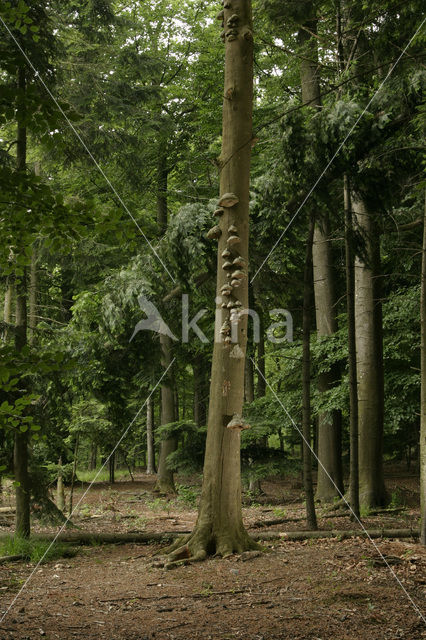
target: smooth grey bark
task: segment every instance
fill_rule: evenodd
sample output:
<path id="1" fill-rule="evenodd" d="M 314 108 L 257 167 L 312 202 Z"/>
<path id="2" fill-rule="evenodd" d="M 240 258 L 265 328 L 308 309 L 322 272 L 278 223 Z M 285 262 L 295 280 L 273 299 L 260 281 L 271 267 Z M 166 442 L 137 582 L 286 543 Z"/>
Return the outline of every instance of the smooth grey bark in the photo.
<path id="1" fill-rule="evenodd" d="M 346 302 L 348 333 L 348 360 L 349 382 L 350 460 L 350 505 L 355 516 L 360 518 L 359 491 L 358 419 L 358 400 L 357 377 L 356 350 L 355 303 L 355 284 L 353 238 L 353 224 L 349 180 L 346 174 L 344 180 L 345 239 L 346 285 Z"/>
<path id="2" fill-rule="evenodd" d="M 308 528 L 312 530 L 317 530 L 312 474 L 312 457 L 310 448 L 311 438 L 311 368 L 310 335 L 312 320 L 313 287 L 312 278 L 312 255 L 314 231 L 314 219 L 312 215 L 310 220 L 307 243 L 304 276 L 303 309 L 303 352 L 302 375 L 302 399 L 303 461 L 303 479 L 306 503 L 307 523 Z"/>
<path id="3" fill-rule="evenodd" d="M 240 444 L 240 428 L 227 428 L 234 416 L 241 416 L 243 407 L 245 358 L 247 338 L 247 315 L 237 313 L 235 317 L 237 344 L 227 342 L 221 331 L 230 321 L 230 312 L 225 305 L 232 299 L 242 304 L 242 309 L 248 308 L 248 282 L 247 273 L 237 288 L 231 283 L 230 296 L 222 295 L 223 287 L 231 282 L 223 268 L 225 260 L 222 254 L 226 249 L 232 258 L 241 256 L 248 265 L 250 161 L 251 157 L 253 90 L 253 46 L 251 4 L 250 0 L 234 0 L 224 5 L 225 68 L 222 149 L 218 164 L 220 168 L 220 195 L 235 194 L 238 199 L 229 198 L 219 219 L 216 302 L 215 339 L 213 354 L 207 435 L 202 490 L 197 522 L 194 531 L 186 540 L 177 542 L 177 550 L 169 557 L 172 561 L 189 555 L 196 559 L 202 559 L 209 553 L 223 556 L 256 547 L 244 528 L 241 507 Z M 228 232 L 231 224 L 237 227 L 237 233 Z M 235 26 L 228 28 L 228 20 Z"/>
<path id="4" fill-rule="evenodd" d="M 426 193 L 425 196 L 424 224 L 423 235 L 422 263 L 421 280 L 421 375 L 421 409 L 420 442 L 420 484 L 421 506 L 421 528 L 420 535 L 422 544 L 426 546 Z"/>
<path id="5" fill-rule="evenodd" d="M 149 395 L 147 402 L 146 427 L 147 447 L 147 458 L 146 473 L 149 475 L 155 475 L 155 459 L 154 436 L 154 400 L 152 395 Z"/>
<path id="6" fill-rule="evenodd" d="M 319 337 L 330 336 L 337 331 L 336 303 L 328 217 L 327 212 L 323 212 L 321 219 L 316 221 L 312 251 L 313 259 L 313 275 L 317 332 Z M 316 495 L 319 500 L 329 503 L 343 491 L 343 476 L 341 450 L 341 415 L 338 410 L 321 412 L 318 417 L 317 440 L 318 457 L 322 464 L 318 466 L 318 473 Z M 300 68 L 302 95 L 302 102 L 310 104 L 311 108 L 318 109 L 321 105 L 321 99 L 319 79 L 318 48 L 316 37 L 317 22 L 312 3 L 308 2 L 306 5 L 307 15 L 312 17 L 299 32 L 299 43 L 307 49 L 307 55 L 301 59 Z M 336 384 L 336 371 L 321 372 L 318 377 L 318 389 L 322 394 L 328 391 Z"/>
<path id="7" fill-rule="evenodd" d="M 366 508 L 384 505 L 385 497 L 382 454 L 383 438 L 383 394 L 382 322 L 379 286 L 379 238 L 374 218 L 368 211 L 364 202 L 358 194 L 352 193 L 352 208 L 358 229 L 364 240 L 363 256 L 357 255 L 355 259 L 355 306 L 358 406 L 359 452 L 359 494 L 360 506 Z"/>

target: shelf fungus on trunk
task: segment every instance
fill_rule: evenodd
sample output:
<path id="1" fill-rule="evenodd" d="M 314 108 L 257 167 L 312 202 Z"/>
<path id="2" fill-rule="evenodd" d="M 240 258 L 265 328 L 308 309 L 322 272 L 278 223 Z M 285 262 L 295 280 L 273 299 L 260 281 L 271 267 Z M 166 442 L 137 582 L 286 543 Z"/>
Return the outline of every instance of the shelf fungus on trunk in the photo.
<path id="1" fill-rule="evenodd" d="M 220 207 L 214 211 L 214 216 L 220 217 L 221 216 L 224 214 L 224 208 Z"/>
<path id="2" fill-rule="evenodd" d="M 227 242 L 228 246 L 232 246 L 241 242 L 240 237 L 236 235 L 232 235 L 228 237 Z"/>
<path id="3" fill-rule="evenodd" d="M 230 30 L 226 31 L 225 36 L 228 40 L 229 41 L 233 41 L 237 39 L 238 35 L 238 31 L 235 29 L 228 29 Z"/>
<path id="4" fill-rule="evenodd" d="M 239 16 L 236 14 L 232 14 L 228 19 L 226 23 L 226 25 L 228 28 L 232 28 L 237 26 L 239 21 Z"/>
<path id="5" fill-rule="evenodd" d="M 230 358 L 240 359 L 244 358 L 244 353 L 240 346 L 237 343 L 233 348 L 230 353 Z"/>
<path id="6" fill-rule="evenodd" d="M 234 259 L 232 264 L 233 264 L 234 267 L 245 267 L 246 265 L 246 260 L 240 256 L 239 256 Z"/>
<path id="7" fill-rule="evenodd" d="M 243 279 L 246 277 L 246 273 L 244 271 L 240 270 L 236 270 L 232 272 L 232 278 L 235 279 Z"/>
<path id="8" fill-rule="evenodd" d="M 223 207 L 230 208 L 234 206 L 239 203 L 239 199 L 238 196 L 233 193 L 224 193 L 220 198 L 218 203 L 219 207 Z"/>
<path id="9" fill-rule="evenodd" d="M 235 430 L 235 429 L 242 430 L 249 429 L 250 425 L 246 423 L 242 417 L 238 414 L 234 414 L 232 418 L 228 423 L 226 426 L 228 429 Z"/>
<path id="10" fill-rule="evenodd" d="M 233 288 L 237 288 L 241 286 L 241 280 L 239 279 L 235 279 L 231 280 L 231 285 Z"/>
<path id="11" fill-rule="evenodd" d="M 227 261 L 222 265 L 222 269 L 226 270 L 231 269 L 233 269 L 234 266 L 232 262 L 228 261 Z"/>
<path id="12" fill-rule="evenodd" d="M 229 335 L 231 332 L 231 326 L 229 321 L 227 319 L 223 324 L 221 328 L 220 333 L 223 335 Z"/>
<path id="13" fill-rule="evenodd" d="M 219 239 L 222 233 L 220 227 L 217 225 L 216 225 L 210 229 L 206 235 L 207 239 L 213 240 L 215 239 Z"/>
<path id="14" fill-rule="evenodd" d="M 232 292 L 232 286 L 228 284 L 226 284 L 222 286 L 221 290 L 221 294 L 225 296 L 230 296 Z"/>
<path id="15" fill-rule="evenodd" d="M 237 227 L 233 224 L 228 227 L 228 233 L 233 234 L 237 233 L 238 231 Z"/>
<path id="16" fill-rule="evenodd" d="M 231 252 L 227 249 L 226 249 L 222 252 L 221 257 L 225 259 L 226 259 L 230 257 L 231 256 Z"/>

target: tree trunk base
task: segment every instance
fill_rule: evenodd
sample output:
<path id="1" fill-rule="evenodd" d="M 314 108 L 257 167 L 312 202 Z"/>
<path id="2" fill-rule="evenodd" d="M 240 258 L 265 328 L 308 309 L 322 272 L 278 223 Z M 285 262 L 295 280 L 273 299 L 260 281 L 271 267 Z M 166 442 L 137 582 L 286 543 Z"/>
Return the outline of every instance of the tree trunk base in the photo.
<path id="1" fill-rule="evenodd" d="M 162 551 L 160 555 L 164 556 L 164 567 L 170 569 L 183 564 L 187 564 L 204 560 L 208 556 L 212 556 L 225 558 L 235 553 L 242 553 L 246 551 L 261 550 L 261 545 L 251 538 L 247 532 L 243 528 L 233 534 L 229 531 L 222 534 L 215 533 L 211 528 L 203 527 L 196 527 L 194 531 L 186 537 L 177 539 L 174 543 Z"/>

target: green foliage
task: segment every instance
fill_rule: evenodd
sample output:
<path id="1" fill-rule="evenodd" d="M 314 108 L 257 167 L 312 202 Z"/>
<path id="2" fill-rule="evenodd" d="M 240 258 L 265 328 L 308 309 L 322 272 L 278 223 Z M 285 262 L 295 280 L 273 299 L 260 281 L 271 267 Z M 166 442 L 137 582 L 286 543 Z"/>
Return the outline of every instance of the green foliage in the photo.
<path id="1" fill-rule="evenodd" d="M 27 539 L 14 536 L 15 537 L 9 537 L 0 542 L 0 556 L 18 555 L 22 555 L 23 559 L 35 564 L 40 563 L 45 563 L 62 558 L 69 558 L 74 557 L 77 553 L 76 549 L 63 544 L 56 543 L 52 545 L 49 541 L 45 541 L 35 538 Z"/>

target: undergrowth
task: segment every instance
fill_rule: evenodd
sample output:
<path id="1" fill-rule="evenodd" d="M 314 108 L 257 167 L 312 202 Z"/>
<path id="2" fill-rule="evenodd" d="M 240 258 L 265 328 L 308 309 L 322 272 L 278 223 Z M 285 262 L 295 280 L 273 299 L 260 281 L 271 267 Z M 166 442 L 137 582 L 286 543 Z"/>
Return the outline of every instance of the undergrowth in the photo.
<path id="1" fill-rule="evenodd" d="M 60 558 L 72 557 L 76 555 L 77 551 L 76 549 L 67 545 L 59 543 L 52 544 L 48 541 L 32 538 L 28 539 L 24 538 L 10 536 L 0 543 L 0 556 L 7 556 L 22 555 L 23 559 L 35 563 L 42 561 L 43 563 Z"/>

